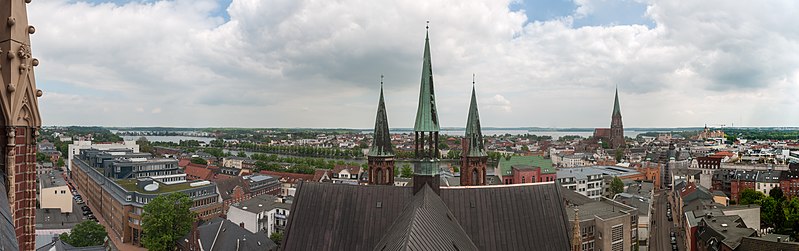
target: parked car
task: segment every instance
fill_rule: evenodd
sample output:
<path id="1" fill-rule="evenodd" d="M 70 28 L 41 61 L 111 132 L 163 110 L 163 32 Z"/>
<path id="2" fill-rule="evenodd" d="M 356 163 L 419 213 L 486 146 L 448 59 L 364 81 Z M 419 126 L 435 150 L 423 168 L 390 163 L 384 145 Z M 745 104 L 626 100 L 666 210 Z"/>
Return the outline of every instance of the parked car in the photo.
<path id="1" fill-rule="evenodd" d="M 678 249 L 677 244 L 672 244 L 672 251 L 678 251 Z"/>
<path id="2" fill-rule="evenodd" d="M 89 210 L 85 211 L 83 211 L 83 215 L 86 216 L 90 215 L 93 213 Z"/>
<path id="3" fill-rule="evenodd" d="M 676 237 L 676 233 L 673 231 L 671 231 L 670 234 L 671 238 L 675 238 Z"/>
<path id="4" fill-rule="evenodd" d="M 671 244 L 676 244 L 677 242 L 676 237 L 672 236 L 671 239 Z"/>
<path id="5" fill-rule="evenodd" d="M 88 211 L 91 209 L 87 206 L 85 205 L 80 208 L 84 211 Z"/>

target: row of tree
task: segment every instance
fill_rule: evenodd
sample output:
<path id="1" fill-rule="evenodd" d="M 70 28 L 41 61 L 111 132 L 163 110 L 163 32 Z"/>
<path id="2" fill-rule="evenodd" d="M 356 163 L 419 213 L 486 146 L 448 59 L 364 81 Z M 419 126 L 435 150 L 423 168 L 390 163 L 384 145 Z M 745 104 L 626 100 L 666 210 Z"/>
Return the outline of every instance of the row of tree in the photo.
<path id="1" fill-rule="evenodd" d="M 799 237 L 799 198 L 794 198 L 790 199 L 784 196 L 783 192 L 778 186 L 769 191 L 768 196 L 758 191 L 751 189 L 744 189 L 741 193 L 739 203 L 740 205 L 756 204 L 760 206 L 761 218 L 761 225 L 764 227 L 773 228 L 775 233 L 790 235 L 794 237 Z"/>

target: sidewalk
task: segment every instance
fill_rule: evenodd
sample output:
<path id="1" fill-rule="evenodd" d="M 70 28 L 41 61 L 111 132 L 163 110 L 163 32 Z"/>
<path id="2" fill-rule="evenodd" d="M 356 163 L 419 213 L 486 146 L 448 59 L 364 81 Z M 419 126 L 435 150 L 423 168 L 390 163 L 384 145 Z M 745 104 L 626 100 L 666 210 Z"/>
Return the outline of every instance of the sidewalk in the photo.
<path id="1" fill-rule="evenodd" d="M 118 250 L 123 251 L 146 251 L 147 249 L 126 243 L 122 243 L 122 240 L 110 229 L 112 229 L 106 222 L 99 210 L 95 210 L 89 202 L 85 203 L 91 210 L 94 214 L 98 221 L 106 230 L 108 234 L 108 239 L 112 241 L 113 246 Z M 75 187 L 80 194 L 86 194 L 79 187 Z M 67 182 L 72 183 L 71 179 Z"/>

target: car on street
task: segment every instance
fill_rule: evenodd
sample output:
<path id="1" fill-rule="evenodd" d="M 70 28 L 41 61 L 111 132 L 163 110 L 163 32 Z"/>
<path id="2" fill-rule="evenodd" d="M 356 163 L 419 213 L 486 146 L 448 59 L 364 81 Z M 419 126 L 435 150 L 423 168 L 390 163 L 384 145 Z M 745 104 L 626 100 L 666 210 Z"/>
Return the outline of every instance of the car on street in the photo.
<path id="1" fill-rule="evenodd" d="M 672 247 L 672 251 L 678 251 L 679 250 L 676 243 L 671 245 Z"/>
<path id="2" fill-rule="evenodd" d="M 673 238 L 675 238 L 676 237 L 676 233 L 673 231 L 670 232 L 670 237 Z"/>
<path id="3" fill-rule="evenodd" d="M 671 244 L 676 244 L 677 242 L 676 238 L 677 237 L 673 236 L 671 238 Z"/>

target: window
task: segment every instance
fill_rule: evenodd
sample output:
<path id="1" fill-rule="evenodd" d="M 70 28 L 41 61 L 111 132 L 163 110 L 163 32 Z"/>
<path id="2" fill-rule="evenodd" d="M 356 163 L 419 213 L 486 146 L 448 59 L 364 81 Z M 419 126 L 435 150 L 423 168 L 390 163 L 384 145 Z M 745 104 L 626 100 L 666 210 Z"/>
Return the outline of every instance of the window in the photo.
<path id="1" fill-rule="evenodd" d="M 623 249 L 623 225 L 619 224 L 620 225 L 616 225 L 611 228 L 611 250 L 616 251 L 622 251 Z"/>
<path id="2" fill-rule="evenodd" d="M 527 182 L 525 180 L 525 176 L 522 176 L 522 183 L 523 183 Z"/>

